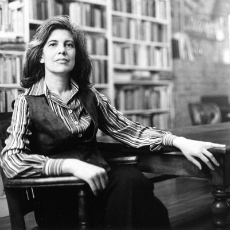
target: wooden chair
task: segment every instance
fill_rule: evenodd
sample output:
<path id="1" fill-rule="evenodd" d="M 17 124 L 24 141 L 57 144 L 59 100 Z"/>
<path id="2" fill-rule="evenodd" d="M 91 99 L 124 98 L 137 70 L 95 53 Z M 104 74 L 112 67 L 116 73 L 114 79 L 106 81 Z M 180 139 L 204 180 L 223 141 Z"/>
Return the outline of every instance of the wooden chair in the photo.
<path id="1" fill-rule="evenodd" d="M 87 197 L 92 194 L 88 185 L 83 181 L 76 178 L 72 176 L 54 177 L 28 178 L 8 179 L 3 172 L 3 170 L 1 170 L 2 177 L 9 210 L 11 225 L 12 230 L 26 230 L 24 216 L 34 210 L 34 199 L 33 188 L 42 187 L 74 186 L 78 188 L 78 203 L 76 204 L 78 211 L 79 229 L 87 229 L 90 225 L 90 217 L 88 213 L 89 206 Z M 4 145 L 4 141 L 7 137 L 7 133 L 6 131 L 10 124 L 11 120 L 12 113 L 0 113 L 0 153 Z M 138 162 L 138 158 L 135 156 L 128 156 L 126 157 L 112 157 L 106 160 L 111 164 L 123 164 L 136 165 Z"/>
<path id="2" fill-rule="evenodd" d="M 193 125 L 212 124 L 221 122 L 222 118 L 220 109 L 217 104 L 213 103 L 189 103 L 188 106 L 190 117 Z"/>
<path id="3" fill-rule="evenodd" d="M 201 95 L 200 101 L 203 103 L 213 103 L 217 104 L 220 109 L 222 117 L 222 122 L 229 122 L 230 120 L 230 105 L 228 97 L 228 95 L 203 95 L 202 97 Z"/>

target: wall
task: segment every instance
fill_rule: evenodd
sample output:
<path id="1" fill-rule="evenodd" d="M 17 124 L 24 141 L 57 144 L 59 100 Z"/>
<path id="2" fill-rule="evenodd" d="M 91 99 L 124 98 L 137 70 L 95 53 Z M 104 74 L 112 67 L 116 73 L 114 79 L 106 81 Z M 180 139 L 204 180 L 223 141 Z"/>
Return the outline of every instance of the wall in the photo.
<path id="1" fill-rule="evenodd" d="M 172 10 L 172 36 L 178 38 L 180 43 L 177 53 L 174 48 L 173 51 L 174 56 L 173 63 L 174 96 L 175 114 L 175 122 L 174 126 L 177 127 L 192 125 L 188 111 L 188 102 L 199 102 L 201 95 L 228 95 L 230 101 L 230 63 L 229 40 L 229 33 L 227 21 L 227 15 L 230 14 L 230 3 L 226 0 L 219 1 L 215 0 L 206 1 L 204 0 L 171 0 Z"/>
<path id="2" fill-rule="evenodd" d="M 2 179 L 0 174 L 0 218 L 3 217 L 8 216 L 9 214 L 7 203 L 6 196 L 4 194 L 3 188 L 3 184 Z M 1 149 L 0 147 L 0 151 L 1 153 Z"/>
<path id="3" fill-rule="evenodd" d="M 230 66 L 222 64 L 215 64 L 207 62 L 175 60 L 174 60 L 173 64 L 174 84 L 174 93 L 175 115 L 175 127 L 178 127 L 191 125 L 191 122 L 188 111 L 188 102 L 195 102 L 199 101 L 202 95 L 222 95 L 224 94 L 230 96 Z"/>

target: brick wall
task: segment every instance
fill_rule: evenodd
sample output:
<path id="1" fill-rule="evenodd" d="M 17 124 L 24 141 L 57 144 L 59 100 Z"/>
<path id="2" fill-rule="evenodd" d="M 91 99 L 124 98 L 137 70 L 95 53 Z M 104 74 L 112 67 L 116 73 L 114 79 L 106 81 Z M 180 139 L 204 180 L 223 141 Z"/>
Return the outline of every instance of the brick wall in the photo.
<path id="1" fill-rule="evenodd" d="M 174 92 L 175 119 L 174 127 L 178 127 L 191 125 L 191 122 L 188 110 L 188 102 L 195 102 L 199 101 L 202 95 L 228 95 L 230 101 L 230 65 L 228 65 L 217 63 L 210 63 L 207 61 L 192 61 L 178 60 L 174 60 L 173 63 Z"/>
<path id="2" fill-rule="evenodd" d="M 206 95 L 228 95 L 230 102 L 230 63 L 229 65 L 230 54 L 228 54 L 228 61 L 223 64 L 223 58 L 226 50 L 230 53 L 229 44 L 229 32 L 227 22 L 227 17 L 230 13 L 230 0 L 214 0 L 210 1 L 194 0 L 171 0 L 172 30 L 172 36 L 176 33 L 186 34 L 189 38 L 190 42 L 196 41 L 197 46 L 192 45 L 192 50 L 194 53 L 194 60 L 184 60 L 180 57 L 173 60 L 173 71 L 172 71 L 174 86 L 174 98 L 175 118 L 174 127 L 178 127 L 191 125 L 191 122 L 188 110 L 188 102 L 195 102 L 199 101 L 201 96 Z M 186 17 L 189 17 L 197 19 L 201 22 L 214 23 L 219 21 L 221 17 L 224 18 L 224 33 L 225 35 L 224 40 L 218 41 L 214 39 L 211 40 L 205 36 L 205 30 L 199 33 L 196 33 L 196 25 L 193 30 L 186 30 Z M 191 6 L 195 8 L 193 10 Z"/>

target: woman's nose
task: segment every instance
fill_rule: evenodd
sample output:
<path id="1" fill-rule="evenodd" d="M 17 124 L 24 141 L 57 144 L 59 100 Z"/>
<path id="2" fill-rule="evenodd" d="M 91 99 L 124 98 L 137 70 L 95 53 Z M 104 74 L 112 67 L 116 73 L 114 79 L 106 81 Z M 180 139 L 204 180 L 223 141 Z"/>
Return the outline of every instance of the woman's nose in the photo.
<path id="1" fill-rule="evenodd" d="M 58 48 L 58 53 L 65 54 L 66 52 L 65 45 L 64 44 L 60 44 Z"/>

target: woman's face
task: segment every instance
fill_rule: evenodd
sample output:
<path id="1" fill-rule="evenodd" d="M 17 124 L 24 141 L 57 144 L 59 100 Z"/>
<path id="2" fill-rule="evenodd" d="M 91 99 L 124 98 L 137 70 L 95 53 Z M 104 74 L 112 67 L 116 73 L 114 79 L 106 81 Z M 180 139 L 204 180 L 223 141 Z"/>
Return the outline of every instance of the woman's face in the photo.
<path id="1" fill-rule="evenodd" d="M 61 29 L 57 29 L 52 32 L 45 45 L 43 49 L 42 57 L 40 61 L 42 63 L 44 63 L 45 67 L 45 75 L 47 76 L 50 74 L 54 74 L 67 76 L 72 69 L 74 68 L 76 51 L 73 38 L 71 34 L 68 30 Z"/>

